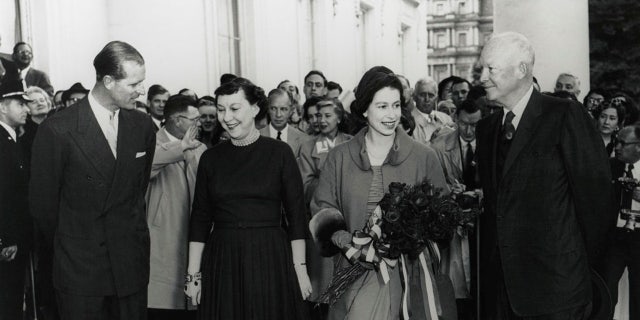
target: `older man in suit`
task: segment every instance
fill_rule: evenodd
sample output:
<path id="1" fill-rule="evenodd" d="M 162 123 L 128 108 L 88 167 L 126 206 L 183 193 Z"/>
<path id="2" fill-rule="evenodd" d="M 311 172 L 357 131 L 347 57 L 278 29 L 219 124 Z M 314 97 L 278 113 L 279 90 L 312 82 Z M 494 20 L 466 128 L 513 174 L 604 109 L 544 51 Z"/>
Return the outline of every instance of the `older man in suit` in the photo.
<path id="1" fill-rule="evenodd" d="M 30 45 L 24 42 L 18 42 L 13 49 L 13 60 L 19 69 L 20 78 L 23 80 L 26 87 L 37 86 L 43 89 L 52 97 L 54 92 L 53 86 L 51 84 L 48 75 L 43 71 L 33 68 L 31 65 L 33 58 L 33 51 Z"/>
<path id="2" fill-rule="evenodd" d="M 533 90 L 534 49 L 522 34 L 509 32 L 493 36 L 484 47 L 481 56 L 482 72 L 481 81 L 487 92 L 487 98 L 503 104 L 503 110 L 481 120 L 477 127 L 479 172 L 485 198 L 485 211 L 481 218 L 481 262 L 480 277 L 481 319 L 586 319 L 590 313 L 592 298 L 590 267 L 599 260 L 610 223 L 611 175 L 603 145 L 583 107 L 573 101 L 545 96 Z"/>
<path id="3" fill-rule="evenodd" d="M 35 139 L 32 152 L 32 175 L 29 191 L 31 213 L 44 235 L 45 241 L 52 242 L 54 251 L 53 278 L 61 319 L 146 319 L 147 287 L 149 276 L 149 231 L 146 220 L 145 198 L 155 146 L 155 136 L 152 123 L 148 116 L 135 110 L 136 99 L 144 93 L 145 66 L 143 58 L 135 48 L 124 42 L 114 41 L 107 44 L 94 59 L 97 82 L 86 97 L 63 112 L 56 113 L 41 124 Z"/>
<path id="4" fill-rule="evenodd" d="M 0 320 L 22 319 L 22 314 L 25 273 L 32 240 L 31 220 L 29 216 L 27 195 L 29 178 L 28 161 L 25 157 L 21 147 L 18 143 L 17 129 L 26 123 L 28 111 L 27 101 L 30 101 L 19 81 L 7 82 L 0 85 Z"/>
<path id="5" fill-rule="evenodd" d="M 617 220 L 616 227 L 611 230 L 603 265 L 603 277 L 606 282 L 612 297 L 612 301 L 614 305 L 618 302 L 618 283 L 625 269 L 628 268 L 629 276 L 629 319 L 640 319 L 640 221 L 636 215 L 626 217 L 622 210 L 626 209 L 636 211 L 640 210 L 640 189 L 632 184 L 625 185 L 627 181 L 640 179 L 640 125 L 636 124 L 624 128 L 618 133 L 615 151 L 616 158 L 610 158 L 615 194 L 615 204 Z"/>
<path id="6" fill-rule="evenodd" d="M 412 112 L 416 125 L 412 135 L 415 140 L 430 146 L 433 134 L 437 135 L 440 130 L 444 127 L 451 126 L 453 122 L 450 116 L 442 112 L 436 110 L 438 98 L 438 88 L 436 82 L 431 78 L 427 77 L 417 81 L 413 93 L 413 98 L 415 102 L 415 107 Z"/>
<path id="7" fill-rule="evenodd" d="M 149 313 L 149 320 L 176 319 L 195 319 L 195 312 L 184 311 L 187 307 L 183 290 L 187 264 L 188 226 L 197 170 L 200 157 L 206 149 L 205 145 L 197 140 L 199 113 L 191 99 L 183 95 L 174 95 L 169 98 L 163 108 L 165 124 L 156 134 L 156 149 L 152 164 L 150 185 L 146 196 L 147 206 L 147 221 L 150 230 L 151 244 L 150 282 L 148 288 L 149 299 L 148 303 Z"/>
<path id="8" fill-rule="evenodd" d="M 274 89 L 268 93 L 268 113 L 270 120 L 270 124 L 260 130 L 260 134 L 269 137 L 286 142 L 291 148 L 296 156 L 299 154 L 299 151 L 303 142 L 310 138 L 309 136 L 297 129 L 288 125 L 289 118 L 294 111 L 293 100 L 291 93 L 282 89 Z"/>

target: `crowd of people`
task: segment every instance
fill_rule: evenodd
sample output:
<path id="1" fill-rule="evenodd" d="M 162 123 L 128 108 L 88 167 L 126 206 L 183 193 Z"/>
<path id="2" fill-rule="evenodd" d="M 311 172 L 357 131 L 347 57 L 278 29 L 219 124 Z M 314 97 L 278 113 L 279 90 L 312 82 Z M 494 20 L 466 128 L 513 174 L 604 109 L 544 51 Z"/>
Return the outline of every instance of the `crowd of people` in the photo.
<path id="1" fill-rule="evenodd" d="M 534 76 L 534 49 L 524 36 L 510 31 L 490 37 L 481 54 L 482 76 L 473 83 L 455 75 L 438 82 L 429 77 L 411 80 L 381 65 L 368 70 L 351 91 L 314 69 L 305 75 L 302 90 L 290 79 L 261 87 L 250 80 L 230 74 L 221 75 L 219 87 L 210 95 L 200 96 L 187 87 L 174 94 L 158 83 L 145 90 L 145 58 L 131 45 L 118 41 L 109 42 L 93 59 L 97 82 L 88 90 L 80 83 L 55 93 L 46 73 L 31 67 L 32 47 L 22 42 L 15 45 L 12 60 L 0 60 L 0 319 L 148 319 L 404 319 L 407 314 L 413 319 L 610 319 L 618 298 L 618 284 L 625 268 L 629 269 L 629 319 L 640 319 L 640 231 L 640 189 L 634 177 L 640 176 L 640 131 L 638 107 L 629 94 L 592 88 L 580 104 L 580 80 L 569 73 L 560 73 L 553 92 L 542 92 Z M 482 199 L 483 212 L 470 233 L 455 230 L 452 241 L 423 251 L 428 264 L 411 263 L 391 269 L 387 280 L 373 267 L 357 278 L 332 306 L 320 299 L 337 273 L 354 263 L 346 253 L 354 244 L 353 233 L 364 228 L 392 181 L 414 185 L 426 180 L 446 193 L 470 192 Z M 337 210 L 345 228 L 328 236 L 337 250 L 329 257 L 314 244 L 308 224 L 312 216 L 326 209 Z"/>

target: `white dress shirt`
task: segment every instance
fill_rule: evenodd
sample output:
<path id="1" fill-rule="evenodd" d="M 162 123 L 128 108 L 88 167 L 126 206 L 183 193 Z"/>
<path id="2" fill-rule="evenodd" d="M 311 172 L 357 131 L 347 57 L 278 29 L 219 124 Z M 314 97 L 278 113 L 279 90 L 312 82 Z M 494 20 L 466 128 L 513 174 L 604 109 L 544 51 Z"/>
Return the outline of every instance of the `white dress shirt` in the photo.
<path id="1" fill-rule="evenodd" d="M 117 158 L 117 141 L 119 117 L 119 109 L 113 112 L 108 109 L 100 104 L 95 98 L 92 91 L 91 91 L 88 98 L 90 106 L 103 133 L 108 143 L 115 158 Z"/>
<path id="2" fill-rule="evenodd" d="M 280 140 L 284 142 L 288 142 L 288 123 L 281 131 Z M 269 128 L 269 130 L 271 138 L 276 139 L 277 139 L 278 132 L 270 123 Z"/>
<path id="3" fill-rule="evenodd" d="M 504 108 L 503 123 L 506 117 L 506 114 L 510 111 L 514 113 L 514 117 L 512 121 L 513 126 L 517 131 L 518 124 L 522 117 L 524 111 L 529 101 L 533 91 L 533 87 L 532 85 L 525 94 L 515 105 L 511 110 Z"/>

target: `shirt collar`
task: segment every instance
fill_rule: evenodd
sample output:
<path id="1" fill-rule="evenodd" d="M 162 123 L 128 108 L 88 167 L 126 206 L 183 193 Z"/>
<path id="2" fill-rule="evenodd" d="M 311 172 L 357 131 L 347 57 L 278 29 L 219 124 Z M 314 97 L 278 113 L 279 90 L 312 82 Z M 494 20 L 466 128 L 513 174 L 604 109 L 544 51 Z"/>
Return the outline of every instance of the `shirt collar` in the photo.
<path id="1" fill-rule="evenodd" d="M 284 128 L 281 131 L 281 137 L 280 135 L 281 140 L 287 142 L 288 132 L 288 124 L 286 124 Z M 277 138 L 278 129 L 277 131 L 270 123 L 269 126 L 270 136 L 275 139 Z"/>
<path id="2" fill-rule="evenodd" d="M 117 118 L 119 114 L 120 109 L 119 108 L 113 113 L 97 101 L 94 96 L 93 90 L 92 89 L 88 96 L 89 103 L 92 110 L 94 114 L 100 123 L 105 123 L 101 121 L 105 121 L 108 122 L 112 113 Z"/>
<path id="3" fill-rule="evenodd" d="M 0 125 L 5 128 L 14 141 L 15 142 L 17 142 L 16 131 L 12 127 L 5 123 L 4 122 L 0 121 Z"/>
<path id="4" fill-rule="evenodd" d="M 163 127 L 161 130 L 164 130 L 170 142 L 171 141 L 181 141 L 181 139 L 179 139 L 171 134 L 168 130 L 165 130 L 167 129 Z"/>
<path id="5" fill-rule="evenodd" d="M 163 126 L 161 125 L 162 123 L 161 121 L 157 119 L 152 116 L 150 116 L 150 117 L 154 123 L 158 128 L 160 128 Z"/>
<path id="6" fill-rule="evenodd" d="M 525 109 L 529 101 L 533 91 L 533 85 L 528 90 L 523 96 L 514 106 L 511 111 L 514 115 L 512 122 L 513 126 L 517 129 L 519 122 L 521 119 Z M 510 110 L 504 109 L 503 123 L 506 115 Z"/>
<path id="7" fill-rule="evenodd" d="M 461 146 L 464 148 L 466 148 L 468 142 L 464 140 L 460 137 L 459 136 L 459 141 Z M 475 139 L 470 142 L 473 149 L 474 151 L 476 147 L 476 139 Z"/>

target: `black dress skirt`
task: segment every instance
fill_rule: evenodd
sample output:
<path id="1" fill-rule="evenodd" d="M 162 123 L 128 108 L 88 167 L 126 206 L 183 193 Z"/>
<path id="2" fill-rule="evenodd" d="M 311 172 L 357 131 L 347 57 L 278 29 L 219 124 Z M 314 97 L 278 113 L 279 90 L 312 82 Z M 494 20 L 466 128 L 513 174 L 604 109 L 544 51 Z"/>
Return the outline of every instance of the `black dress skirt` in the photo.
<path id="1" fill-rule="evenodd" d="M 302 298 L 292 260 L 291 240 L 307 238 L 308 219 L 306 215 L 301 178 L 293 153 L 287 144 L 270 138 L 260 137 L 257 141 L 247 146 L 234 146 L 229 141 L 217 145 L 203 154 L 198 171 L 190 228 L 190 241 L 206 242 L 201 265 L 202 279 L 202 294 L 197 319 L 308 319 L 308 312 Z"/>

